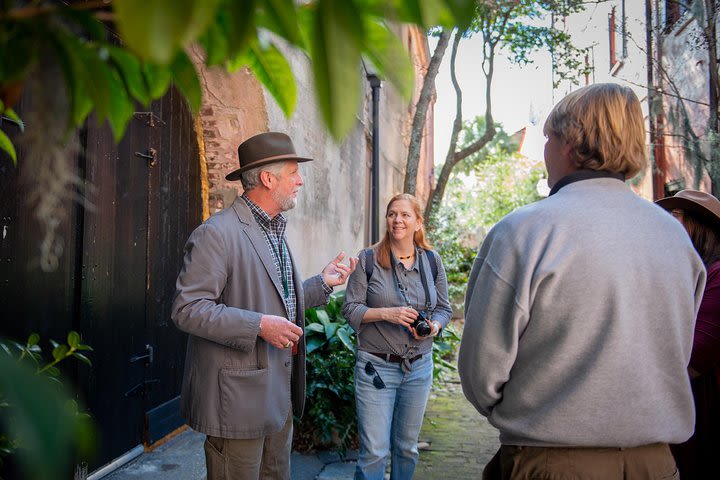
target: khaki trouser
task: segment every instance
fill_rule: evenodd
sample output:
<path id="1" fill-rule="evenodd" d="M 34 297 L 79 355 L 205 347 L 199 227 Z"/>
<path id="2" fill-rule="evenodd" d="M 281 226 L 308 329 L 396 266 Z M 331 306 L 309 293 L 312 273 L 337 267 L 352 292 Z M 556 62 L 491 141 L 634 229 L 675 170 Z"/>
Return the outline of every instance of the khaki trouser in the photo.
<path id="1" fill-rule="evenodd" d="M 509 480 L 532 479 L 561 480 L 572 479 L 595 480 L 624 480 L 679 479 L 679 474 L 667 444 L 660 443 L 630 448 L 577 448 L 502 446 L 483 471 L 483 480 Z"/>
<path id="2" fill-rule="evenodd" d="M 290 480 L 290 459 L 292 436 L 292 411 L 287 420 L 281 431 L 261 438 L 253 439 L 228 439 L 217 437 L 207 436 L 204 446 L 207 471 L 207 480 Z"/>

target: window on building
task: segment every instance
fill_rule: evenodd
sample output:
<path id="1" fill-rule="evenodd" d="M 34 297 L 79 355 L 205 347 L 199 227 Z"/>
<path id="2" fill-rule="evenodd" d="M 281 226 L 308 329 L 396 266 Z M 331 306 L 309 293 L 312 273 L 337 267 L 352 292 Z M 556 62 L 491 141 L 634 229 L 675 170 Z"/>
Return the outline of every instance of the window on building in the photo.
<path id="1" fill-rule="evenodd" d="M 623 59 L 627 57 L 627 43 L 628 39 L 627 32 L 627 19 L 625 9 L 625 0 L 620 1 L 620 13 L 617 9 L 617 6 L 613 6 L 608 16 L 609 50 L 610 70 L 613 74 L 619 67 Z"/>

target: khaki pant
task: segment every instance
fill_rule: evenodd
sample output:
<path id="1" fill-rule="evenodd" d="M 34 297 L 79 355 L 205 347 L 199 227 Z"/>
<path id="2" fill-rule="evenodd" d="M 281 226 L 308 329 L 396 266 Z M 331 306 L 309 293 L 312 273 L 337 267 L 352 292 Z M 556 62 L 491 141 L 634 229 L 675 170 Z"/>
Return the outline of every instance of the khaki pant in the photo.
<path id="1" fill-rule="evenodd" d="M 679 474 L 667 444 L 654 444 L 630 448 L 577 448 L 502 446 L 483 471 L 483 480 L 519 480 L 524 479 L 567 480 L 571 479 L 594 480 L 624 480 L 679 479 Z"/>
<path id="2" fill-rule="evenodd" d="M 228 439 L 217 437 L 207 436 L 204 446 L 207 471 L 207 480 L 290 480 L 290 459 L 292 436 L 292 411 L 281 431 L 261 438 L 253 439 Z"/>

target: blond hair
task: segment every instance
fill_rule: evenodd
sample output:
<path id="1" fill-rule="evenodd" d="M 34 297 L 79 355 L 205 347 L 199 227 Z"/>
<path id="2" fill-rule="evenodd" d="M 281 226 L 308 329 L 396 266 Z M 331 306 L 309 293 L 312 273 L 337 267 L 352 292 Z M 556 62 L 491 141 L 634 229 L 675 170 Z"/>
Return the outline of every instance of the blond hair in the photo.
<path id="1" fill-rule="evenodd" d="M 422 207 L 417 198 L 410 194 L 403 193 L 396 195 L 390 199 L 386 208 L 386 218 L 393 203 L 397 201 L 404 200 L 409 202 L 421 226 L 417 231 L 415 231 L 413 237 L 415 245 L 429 251 L 432 247 L 425 238 L 425 230 L 422 212 Z M 386 233 L 382 240 L 373 246 L 377 253 L 376 257 L 379 265 L 383 268 L 387 269 L 391 269 L 391 261 L 390 232 L 386 230 Z"/>
<path id="2" fill-rule="evenodd" d="M 579 169 L 603 170 L 623 174 L 629 179 L 647 166 L 644 119 L 639 100 L 630 88 L 616 84 L 600 83 L 581 88 L 564 97 L 553 109 L 546 120 L 543 129 L 545 134 L 554 134 L 569 144 L 571 159 Z"/>

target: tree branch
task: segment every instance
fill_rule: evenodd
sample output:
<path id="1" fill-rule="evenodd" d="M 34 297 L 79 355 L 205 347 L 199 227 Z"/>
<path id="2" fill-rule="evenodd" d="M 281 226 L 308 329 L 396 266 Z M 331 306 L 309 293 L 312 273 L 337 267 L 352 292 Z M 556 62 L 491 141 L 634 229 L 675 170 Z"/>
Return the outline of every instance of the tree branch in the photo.
<path id="1" fill-rule="evenodd" d="M 435 79 L 437 75 L 451 35 L 452 35 L 452 30 L 443 29 L 431 59 L 426 73 L 423 79 L 423 83 L 416 106 L 412 125 L 410 143 L 409 145 L 404 184 L 404 192 L 415 195 L 416 190 L 418 166 L 423 134 L 427 117 L 427 112 L 432 94 L 435 88 Z"/>

